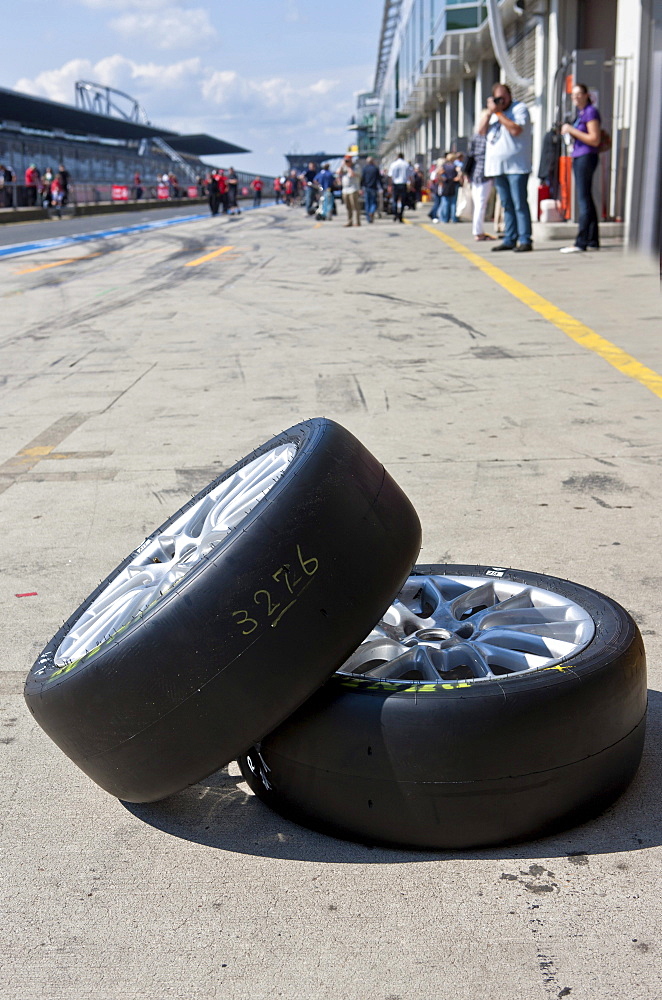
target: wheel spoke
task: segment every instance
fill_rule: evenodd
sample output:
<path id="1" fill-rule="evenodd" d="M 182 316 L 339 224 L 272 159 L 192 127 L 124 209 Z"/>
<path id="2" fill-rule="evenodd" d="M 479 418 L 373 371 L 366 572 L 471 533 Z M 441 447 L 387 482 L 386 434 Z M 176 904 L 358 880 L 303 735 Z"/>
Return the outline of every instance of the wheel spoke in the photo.
<path id="1" fill-rule="evenodd" d="M 110 638 L 174 587 L 240 523 L 285 472 L 297 450 L 292 443 L 274 449 L 246 465 L 229 479 L 221 483 L 168 525 L 167 530 L 157 535 L 138 550 L 131 562 L 111 582 L 74 625 L 60 645 L 54 658 L 55 665 L 60 666 L 73 662 Z"/>
<path id="2" fill-rule="evenodd" d="M 434 623 L 434 619 L 430 618 L 423 618 L 410 608 L 408 604 L 398 599 L 397 598 L 382 618 L 382 623 L 394 629 L 401 637 L 405 637 Z"/>
<path id="3" fill-rule="evenodd" d="M 520 649 L 514 649 L 481 641 L 475 644 L 483 655 L 493 673 L 503 673 L 524 672 L 534 668 L 538 668 L 548 663 L 550 659 L 549 653 L 542 655 L 524 651 Z"/>
<path id="4" fill-rule="evenodd" d="M 547 622 L 543 624 L 526 624 L 522 625 L 516 624 L 507 625 L 507 630 L 512 633 L 530 634 L 557 640 L 563 640 L 573 646 L 581 641 L 583 633 L 583 624 L 575 621 L 562 621 L 560 622 Z M 484 634 L 489 634 L 487 629 Z"/>
<path id="5" fill-rule="evenodd" d="M 569 620 L 566 613 L 570 610 L 567 605 L 544 608 L 531 606 L 521 607 L 512 604 L 508 601 L 484 612 L 475 617 L 479 620 L 475 623 L 482 628 L 487 628 L 493 625 L 523 625 L 545 623 L 553 624 Z"/>
<path id="6" fill-rule="evenodd" d="M 463 679 L 487 677 L 493 676 L 488 660 L 484 654 L 480 644 L 466 642 L 462 642 L 446 650 L 441 651 L 444 662 L 444 668 L 441 674 L 442 679 L 448 679 L 450 674 L 457 674 L 451 679 Z"/>
<path id="7" fill-rule="evenodd" d="M 477 641 L 484 644 L 501 649 L 508 649 L 548 659 L 564 656 L 572 650 L 574 644 L 561 640 L 549 635 L 542 636 L 518 630 L 493 628 L 479 634 Z"/>
<path id="8" fill-rule="evenodd" d="M 471 589 L 452 602 L 451 609 L 454 616 L 457 620 L 463 620 L 486 608 L 491 608 L 498 603 L 498 598 L 495 592 L 494 584 L 489 580 L 480 586 Z"/>
<path id="9" fill-rule="evenodd" d="M 477 682 L 538 669 L 567 660 L 588 644 L 596 631 L 592 618 L 581 606 L 555 592 L 511 580 L 474 577 L 413 576 L 356 653 L 340 668 L 343 673 L 361 672 L 372 677 L 411 683 L 461 681 Z M 379 659 L 374 655 L 381 642 Z M 366 647 L 365 655 L 358 652 Z"/>
<path id="10" fill-rule="evenodd" d="M 402 653 L 389 661 L 375 666 L 366 672 L 372 677 L 377 678 L 413 681 L 415 682 L 428 681 L 435 683 L 439 682 L 440 674 L 434 663 L 433 656 L 434 652 L 424 646 L 420 645 L 413 648 L 404 648 Z M 342 672 L 347 672 L 345 664 Z"/>
<path id="11" fill-rule="evenodd" d="M 384 676 L 380 671 L 383 666 L 388 666 L 400 656 L 409 652 L 402 644 L 390 638 L 383 637 L 366 641 L 360 645 L 344 664 L 340 670 L 344 673 L 362 674 L 377 677 Z"/>

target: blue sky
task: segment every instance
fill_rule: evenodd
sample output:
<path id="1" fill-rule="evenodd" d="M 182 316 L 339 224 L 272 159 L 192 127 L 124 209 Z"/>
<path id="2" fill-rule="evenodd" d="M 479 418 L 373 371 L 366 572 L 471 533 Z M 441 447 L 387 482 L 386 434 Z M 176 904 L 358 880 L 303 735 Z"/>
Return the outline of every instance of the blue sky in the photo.
<path id="1" fill-rule="evenodd" d="M 0 86 L 73 104 L 75 80 L 86 79 L 123 90 L 142 102 L 152 122 L 184 133 L 205 132 L 252 149 L 252 153 L 234 157 L 235 168 L 273 174 L 285 168 L 284 153 L 294 150 L 342 153 L 353 139 L 345 127 L 355 108 L 354 93 L 372 87 L 384 0 L 340 1 L 324 4 L 291 0 L 202 2 L 195 0 L 32 0 L 13 4 L 3 11 L 4 41 L 0 63 Z"/>

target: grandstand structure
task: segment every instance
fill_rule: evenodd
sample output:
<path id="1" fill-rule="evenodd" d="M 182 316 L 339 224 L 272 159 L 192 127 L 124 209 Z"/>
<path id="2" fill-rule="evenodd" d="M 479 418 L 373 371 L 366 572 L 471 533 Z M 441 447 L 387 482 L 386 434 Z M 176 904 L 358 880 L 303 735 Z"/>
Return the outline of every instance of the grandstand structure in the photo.
<path id="1" fill-rule="evenodd" d="M 202 156 L 236 156 L 249 150 L 207 134 L 182 134 L 155 126 L 137 101 L 120 91 L 87 81 L 76 83 L 76 106 L 0 88 L 0 162 L 10 169 L 16 177 L 15 203 L 22 204 L 22 183 L 26 168 L 34 162 L 42 173 L 50 165 L 55 171 L 62 162 L 76 185 L 94 187 L 101 201 L 109 198 L 111 185 L 133 185 L 135 175 L 139 174 L 147 193 L 164 173 L 174 173 L 184 190 L 208 174 L 209 168 L 202 160 Z M 237 171 L 241 185 L 253 176 Z"/>

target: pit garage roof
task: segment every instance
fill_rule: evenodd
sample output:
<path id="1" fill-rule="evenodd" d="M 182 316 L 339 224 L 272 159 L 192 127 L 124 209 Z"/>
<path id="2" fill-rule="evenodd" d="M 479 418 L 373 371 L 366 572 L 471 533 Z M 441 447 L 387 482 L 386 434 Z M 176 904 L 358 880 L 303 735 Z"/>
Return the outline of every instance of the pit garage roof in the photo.
<path id="1" fill-rule="evenodd" d="M 215 153 L 247 152 L 247 150 L 207 135 L 195 135 L 181 136 L 177 133 L 121 118 L 97 114 L 60 103 L 0 88 L 0 121 L 12 122 L 28 128 L 43 130 L 60 130 L 69 134 L 94 136 L 99 138 L 137 141 L 143 138 L 161 137 L 171 146 L 181 152 L 196 155 Z"/>

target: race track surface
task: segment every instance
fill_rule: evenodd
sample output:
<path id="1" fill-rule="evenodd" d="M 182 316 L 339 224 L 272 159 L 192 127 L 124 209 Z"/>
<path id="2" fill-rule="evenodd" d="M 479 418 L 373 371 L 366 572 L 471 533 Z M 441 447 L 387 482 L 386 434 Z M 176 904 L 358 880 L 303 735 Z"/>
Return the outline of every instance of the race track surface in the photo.
<path id="1" fill-rule="evenodd" d="M 139 222 L 102 218 L 40 233 L 35 226 L 3 227 L 1 249 L 84 232 L 88 238 L 0 256 L 1 337 L 0 516 L 3 525 L 2 652 L 0 663 L 3 972 L 0 996 L 19 1000 L 222 1000 L 549 1000 L 652 1000 L 660 995 L 662 721 L 659 552 L 662 481 L 662 351 L 656 266 L 614 244 L 595 254 L 561 256 L 558 244 L 537 244 L 534 254 L 490 253 L 490 243 L 473 243 L 467 224 L 432 227 L 421 209 L 402 226 L 385 218 L 350 232 L 343 217 L 319 224 L 299 210 L 266 207 L 234 219 L 206 217 L 91 239 L 89 234 Z M 636 617 L 649 653 L 649 733 L 641 769 L 627 793 L 602 816 L 576 829 L 517 846 L 435 854 L 371 848 L 313 833 L 272 813 L 249 792 L 235 764 L 159 805 L 128 807 L 93 785 L 35 725 L 22 700 L 23 681 L 40 650 L 83 599 L 145 536 L 222 470 L 278 431 L 316 414 L 347 425 L 385 465 L 416 506 L 425 531 L 420 561 L 512 566 L 571 579 L 614 597 Z"/>

